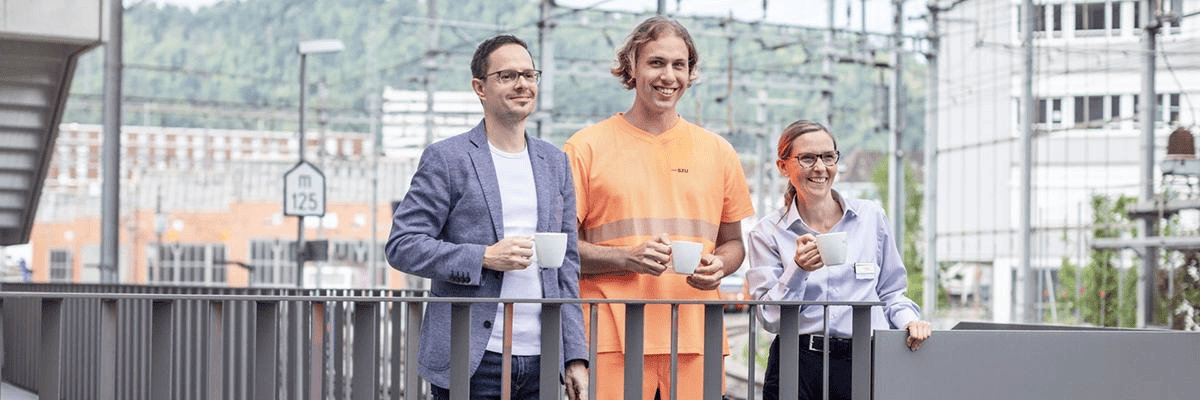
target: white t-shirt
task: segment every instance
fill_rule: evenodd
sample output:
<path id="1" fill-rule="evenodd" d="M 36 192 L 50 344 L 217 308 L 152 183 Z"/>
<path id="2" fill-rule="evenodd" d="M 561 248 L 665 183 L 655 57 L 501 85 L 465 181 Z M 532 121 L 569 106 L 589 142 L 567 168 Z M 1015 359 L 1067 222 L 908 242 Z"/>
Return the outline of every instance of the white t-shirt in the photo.
<path id="1" fill-rule="evenodd" d="M 537 196 L 532 168 L 527 147 L 518 153 L 505 153 L 489 143 L 498 181 L 501 197 L 504 237 L 531 236 L 536 232 L 537 216 Z M 540 355 L 540 320 L 541 304 L 514 304 L 512 355 Z M 504 272 L 500 298 L 543 298 L 540 269 L 536 262 L 524 269 Z M 503 353 L 504 308 L 502 303 L 498 307 L 487 349 L 497 353 Z"/>

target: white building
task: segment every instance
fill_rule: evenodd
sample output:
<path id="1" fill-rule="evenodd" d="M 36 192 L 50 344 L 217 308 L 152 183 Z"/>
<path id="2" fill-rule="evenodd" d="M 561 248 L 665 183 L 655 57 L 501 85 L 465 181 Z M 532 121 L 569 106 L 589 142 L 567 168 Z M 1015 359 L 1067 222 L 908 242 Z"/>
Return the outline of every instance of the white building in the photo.
<path id="1" fill-rule="evenodd" d="M 1143 52 L 1140 3 L 1132 0 L 1035 0 L 1036 13 L 1033 90 L 1037 108 L 1033 158 L 1032 265 L 1039 278 L 1036 293 L 1053 293 L 1053 277 L 1064 256 L 1081 266 L 1087 255 L 1091 216 L 1089 198 L 1094 194 L 1139 195 L 1140 123 L 1136 105 L 1142 86 Z M 1020 253 L 1020 103 L 1024 51 L 1021 46 L 1020 0 L 986 1 L 966 1 L 944 15 L 939 63 L 937 201 L 937 259 L 944 263 L 962 263 L 992 270 L 992 318 L 997 321 L 1012 321 L 1013 281 Z M 1166 137 L 1177 126 L 1194 128 L 1200 100 L 1200 16 L 1165 22 L 1157 41 L 1156 88 L 1159 104 L 1155 144 L 1156 166 L 1165 154 Z M 1200 11 L 1200 0 L 1162 0 L 1164 13 L 1179 16 Z"/>

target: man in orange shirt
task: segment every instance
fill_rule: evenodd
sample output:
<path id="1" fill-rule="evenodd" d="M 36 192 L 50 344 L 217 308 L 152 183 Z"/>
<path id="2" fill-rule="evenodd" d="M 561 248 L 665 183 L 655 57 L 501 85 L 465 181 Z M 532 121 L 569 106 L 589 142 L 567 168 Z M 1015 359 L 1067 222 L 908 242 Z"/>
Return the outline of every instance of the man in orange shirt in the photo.
<path id="1" fill-rule="evenodd" d="M 617 55 L 617 63 L 612 72 L 626 88 L 635 90 L 635 101 L 629 110 L 576 133 L 563 147 L 571 161 L 576 186 L 581 267 L 580 298 L 719 299 L 716 290 L 722 278 L 738 270 L 745 254 L 739 221 L 754 214 L 743 172 L 734 148 L 723 138 L 680 118 L 675 106 L 697 76 L 698 53 L 687 29 L 671 18 L 651 17 L 635 28 Z M 599 305 L 597 386 L 599 399 L 618 399 L 624 391 L 625 306 Z M 643 389 L 644 399 L 667 398 L 670 389 L 670 329 L 645 330 Z M 701 398 L 703 374 L 703 335 L 689 334 L 678 337 L 678 399 Z M 671 272 L 671 240 L 695 241 L 705 245 L 701 262 L 691 276 Z M 696 304 L 679 307 L 679 332 L 703 332 L 704 308 Z M 671 323 L 670 305 L 647 305 L 645 311 L 645 327 L 668 327 Z M 728 343 L 724 343 L 723 354 L 728 354 Z"/>

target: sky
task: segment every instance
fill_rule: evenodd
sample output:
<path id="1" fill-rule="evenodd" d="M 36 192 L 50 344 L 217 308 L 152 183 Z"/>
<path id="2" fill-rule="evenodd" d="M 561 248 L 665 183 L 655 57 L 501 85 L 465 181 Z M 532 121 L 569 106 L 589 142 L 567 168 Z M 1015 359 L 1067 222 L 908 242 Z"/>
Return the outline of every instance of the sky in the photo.
<path id="1" fill-rule="evenodd" d="M 892 0 L 834 0 L 835 27 L 857 30 L 861 29 L 863 5 L 867 9 L 866 22 L 868 31 L 880 33 L 892 33 Z M 742 20 L 763 20 L 763 0 L 666 0 L 668 12 L 689 15 L 727 16 L 732 12 L 735 18 Z M 792 24 L 805 26 L 828 27 L 828 1 L 814 0 L 764 0 L 767 4 L 766 20 L 773 23 Z M 657 0 L 557 0 L 558 5 L 575 8 L 594 7 L 598 9 L 634 11 L 654 11 L 657 7 Z M 911 35 L 925 30 L 924 22 L 910 18 L 922 14 L 927 0 L 906 0 L 905 5 L 905 31 Z M 155 3 L 179 5 L 194 9 L 225 1 L 257 1 L 253 0 L 148 0 Z M 422 1 L 418 0 L 394 0 L 399 1 Z"/>

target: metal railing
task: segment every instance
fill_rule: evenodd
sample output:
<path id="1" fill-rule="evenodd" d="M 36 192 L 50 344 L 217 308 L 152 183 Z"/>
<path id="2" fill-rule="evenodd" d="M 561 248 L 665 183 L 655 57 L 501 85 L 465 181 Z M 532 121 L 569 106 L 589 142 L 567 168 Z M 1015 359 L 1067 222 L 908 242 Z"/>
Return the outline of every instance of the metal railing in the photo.
<path id="1" fill-rule="evenodd" d="M 471 304 L 498 303 L 497 299 L 427 297 L 424 292 L 383 290 L 262 289 L 159 286 L 27 284 L 0 284 L 0 331 L 3 335 L 3 380 L 51 399 L 313 399 L 317 398 L 384 399 L 425 399 L 429 385 L 418 376 L 416 347 L 424 305 L 436 302 L 451 303 L 451 343 L 469 343 Z M 626 366 L 642 366 L 645 308 L 651 306 L 670 305 L 672 312 L 671 376 L 676 374 L 678 307 L 690 304 L 704 306 L 704 399 L 722 398 L 724 315 L 725 301 L 504 299 L 506 314 L 511 315 L 513 303 L 542 303 L 542 360 L 560 359 L 560 317 L 563 304 L 590 304 L 589 364 L 596 365 L 597 304 L 619 304 L 625 306 Z M 798 376 L 799 333 L 797 329 L 800 306 L 844 306 L 853 308 L 852 392 L 855 399 L 871 398 L 871 352 L 870 307 L 883 305 L 875 302 L 804 302 L 738 301 L 733 304 L 781 304 L 780 376 Z M 451 346 L 450 399 L 468 400 L 470 346 Z M 565 398 L 560 387 L 558 362 L 543 362 L 540 376 L 543 400 Z M 625 399 L 641 399 L 642 368 L 625 368 Z M 748 381 L 755 382 L 755 307 L 750 307 Z M 795 398 L 799 386 L 795 379 L 781 379 L 780 398 Z M 590 399 L 599 384 L 595 367 L 590 370 Z M 675 378 L 664 399 L 676 398 Z M 755 392 L 751 383 L 745 398 L 754 400 Z"/>

